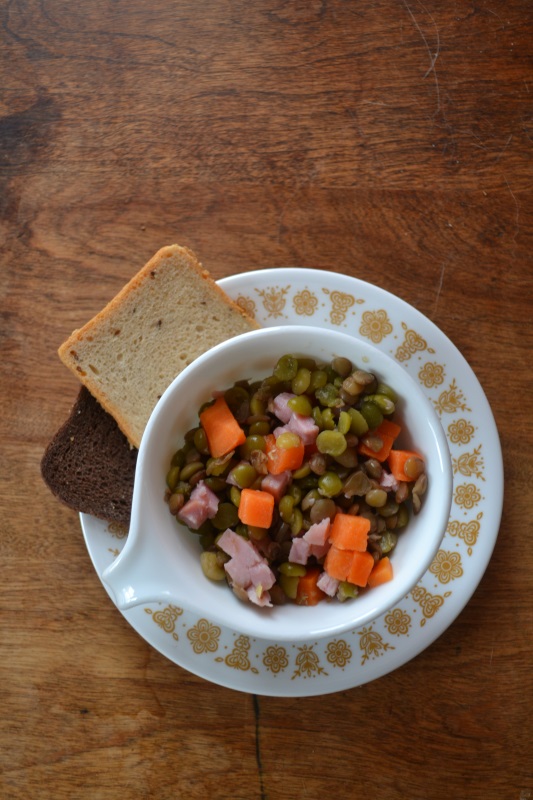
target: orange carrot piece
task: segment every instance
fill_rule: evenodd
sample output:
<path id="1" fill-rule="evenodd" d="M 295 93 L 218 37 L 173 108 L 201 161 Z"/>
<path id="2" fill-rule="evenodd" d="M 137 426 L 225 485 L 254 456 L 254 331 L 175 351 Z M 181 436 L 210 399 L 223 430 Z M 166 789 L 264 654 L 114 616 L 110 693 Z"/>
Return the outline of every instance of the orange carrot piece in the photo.
<path id="1" fill-rule="evenodd" d="M 246 488 L 241 491 L 240 501 L 238 508 L 238 516 L 242 523 L 256 527 L 268 529 L 272 523 L 274 504 L 274 497 L 269 493 L 265 491 Z"/>
<path id="2" fill-rule="evenodd" d="M 363 552 L 351 552 L 352 560 L 346 579 L 357 586 L 364 587 L 367 585 L 368 579 L 374 565 L 374 557 L 367 551 Z"/>
<path id="3" fill-rule="evenodd" d="M 365 551 L 367 548 L 369 531 L 371 526 L 369 520 L 361 516 L 337 513 L 331 527 L 329 539 L 338 549 L 343 550 Z"/>
<path id="4" fill-rule="evenodd" d="M 382 440 L 383 444 L 382 448 L 376 452 L 362 442 L 358 446 L 358 452 L 371 458 L 374 458 L 381 462 L 385 461 L 388 457 L 395 440 L 401 431 L 401 427 L 397 424 L 384 418 L 380 425 L 372 432 L 372 436 L 377 436 Z"/>
<path id="5" fill-rule="evenodd" d="M 331 577 L 341 581 L 346 580 L 353 560 L 354 551 L 348 550 L 341 550 L 332 544 L 328 551 L 324 564 L 324 569 Z"/>
<path id="6" fill-rule="evenodd" d="M 305 449 L 301 440 L 297 446 L 286 448 L 277 447 L 275 438 L 273 434 L 270 434 L 265 437 L 267 459 L 267 468 L 269 472 L 274 475 L 278 475 L 287 470 L 297 470 L 302 465 L 304 457 Z"/>
<path id="7" fill-rule="evenodd" d="M 389 581 L 393 578 L 393 570 L 389 557 L 385 556 L 376 562 L 368 578 L 368 586 L 373 587 Z"/>
<path id="8" fill-rule="evenodd" d="M 246 436 L 243 430 L 239 425 L 224 398 L 220 396 L 200 414 L 200 422 L 205 432 L 208 442 L 209 450 L 212 457 L 217 458 L 221 457 L 245 442 Z"/>
<path id="9" fill-rule="evenodd" d="M 312 568 L 308 569 L 305 575 L 300 578 L 297 585 L 296 604 L 311 606 L 318 604 L 326 596 L 324 592 L 317 587 L 317 582 L 322 572 L 320 568 Z"/>
<path id="10" fill-rule="evenodd" d="M 413 481 L 413 478 L 408 477 L 403 470 L 408 459 L 413 457 L 424 461 L 423 457 L 417 453 L 412 451 L 398 450 L 391 450 L 388 457 L 388 462 L 391 472 L 397 480 L 405 482 Z"/>
<path id="11" fill-rule="evenodd" d="M 394 440 L 397 438 L 401 431 L 401 426 L 385 418 L 384 418 L 380 425 L 376 428 L 374 432 L 379 436 L 384 435 L 390 437 Z"/>

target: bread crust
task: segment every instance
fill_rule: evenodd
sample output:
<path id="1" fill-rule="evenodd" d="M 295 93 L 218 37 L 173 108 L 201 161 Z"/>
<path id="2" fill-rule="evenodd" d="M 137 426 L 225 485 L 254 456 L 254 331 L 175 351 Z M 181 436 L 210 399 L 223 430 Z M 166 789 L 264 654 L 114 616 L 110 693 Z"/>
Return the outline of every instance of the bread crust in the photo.
<path id="1" fill-rule="evenodd" d="M 59 358 L 80 380 L 108 413 L 112 415 L 132 446 L 139 448 L 145 425 L 158 399 L 176 375 L 196 357 L 220 342 L 246 331 L 258 328 L 258 324 L 223 292 L 189 249 L 175 244 L 161 248 L 103 309 L 81 328 L 75 330 L 58 350 Z"/>

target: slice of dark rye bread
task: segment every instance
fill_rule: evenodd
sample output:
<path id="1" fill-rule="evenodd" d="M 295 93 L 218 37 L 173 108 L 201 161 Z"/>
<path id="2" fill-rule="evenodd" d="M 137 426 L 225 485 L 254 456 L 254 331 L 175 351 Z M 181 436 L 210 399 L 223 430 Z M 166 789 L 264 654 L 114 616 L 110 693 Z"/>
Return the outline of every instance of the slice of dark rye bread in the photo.
<path id="1" fill-rule="evenodd" d="M 41 473 L 44 481 L 55 496 L 70 508 L 125 527 L 129 527 L 136 462 L 138 451 L 131 447 L 112 416 L 106 412 L 86 388 L 82 386 L 69 416 L 47 447 L 41 461 Z"/>

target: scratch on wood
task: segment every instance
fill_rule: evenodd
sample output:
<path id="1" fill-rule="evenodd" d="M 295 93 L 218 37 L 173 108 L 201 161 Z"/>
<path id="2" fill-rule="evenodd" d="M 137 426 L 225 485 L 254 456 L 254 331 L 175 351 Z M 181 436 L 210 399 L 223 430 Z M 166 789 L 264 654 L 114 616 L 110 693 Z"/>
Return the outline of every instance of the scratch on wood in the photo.
<path id="1" fill-rule="evenodd" d="M 259 784 L 260 800 L 267 800 L 267 796 L 264 785 L 264 778 L 261 754 L 260 731 L 260 709 L 258 696 L 254 694 L 253 697 L 253 704 L 255 719 L 255 739 L 256 761 L 258 770 Z"/>
<path id="2" fill-rule="evenodd" d="M 440 35 L 438 26 L 434 18 L 425 6 L 420 2 L 417 3 L 423 11 L 427 14 L 435 29 L 436 35 L 436 44 L 435 53 L 432 53 L 429 43 L 412 10 L 406 0 L 401 0 L 413 23 L 421 37 L 427 50 L 430 61 L 430 65 L 423 77 L 425 79 L 433 72 L 435 84 L 437 108 L 435 114 L 440 111 L 440 90 L 438 77 L 435 65 L 440 53 Z"/>

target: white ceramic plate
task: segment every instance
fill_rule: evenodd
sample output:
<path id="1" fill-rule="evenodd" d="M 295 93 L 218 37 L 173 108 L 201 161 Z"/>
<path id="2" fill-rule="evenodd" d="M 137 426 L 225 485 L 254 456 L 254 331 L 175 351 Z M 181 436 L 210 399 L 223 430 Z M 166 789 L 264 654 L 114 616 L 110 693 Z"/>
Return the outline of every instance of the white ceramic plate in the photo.
<path id="1" fill-rule="evenodd" d="M 475 375 L 458 350 L 434 324 L 409 305 L 378 287 L 337 273 L 297 268 L 280 268 L 237 275 L 220 281 L 221 287 L 265 327 L 282 324 L 309 324 L 341 330 L 376 346 L 398 360 L 420 384 L 438 411 L 449 444 L 454 472 L 454 493 L 448 529 L 436 558 L 417 586 L 394 608 L 373 623 L 340 636 L 295 644 L 255 639 L 193 615 L 185 609 L 163 604 L 132 608 L 123 614 L 140 636 L 175 663 L 193 673 L 219 685 L 255 694 L 296 697 L 324 694 L 356 687 L 386 674 L 409 661 L 432 643 L 456 618 L 471 597 L 487 567 L 497 537 L 503 502 L 503 470 L 499 438 L 490 407 Z M 81 515 L 82 532 L 98 577 L 121 551 L 127 532 L 87 515 Z"/>

